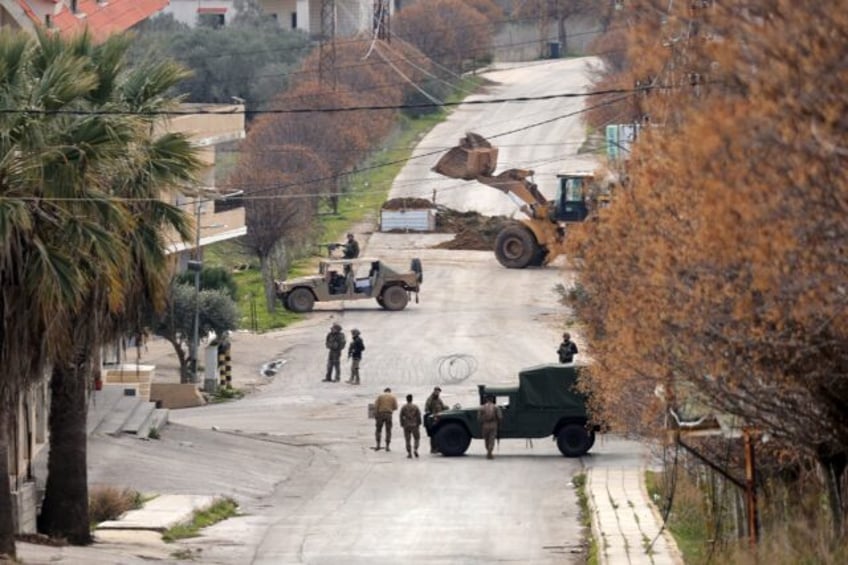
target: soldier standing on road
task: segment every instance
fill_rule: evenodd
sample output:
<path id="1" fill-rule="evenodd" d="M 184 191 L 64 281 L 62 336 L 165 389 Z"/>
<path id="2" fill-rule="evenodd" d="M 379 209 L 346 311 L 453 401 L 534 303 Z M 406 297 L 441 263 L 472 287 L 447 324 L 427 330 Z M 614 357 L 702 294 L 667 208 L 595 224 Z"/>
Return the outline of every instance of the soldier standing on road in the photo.
<path id="1" fill-rule="evenodd" d="M 436 386 L 431 394 L 428 398 L 425 404 L 425 413 L 430 413 L 434 417 L 447 408 L 440 397 L 441 389 L 440 387 Z M 432 454 L 439 453 L 436 445 L 435 438 L 431 436 L 430 439 L 430 453 Z"/>
<path id="2" fill-rule="evenodd" d="M 407 452 L 407 458 L 412 458 L 413 454 L 417 458 L 419 457 L 418 450 L 420 442 L 420 427 L 422 423 L 422 417 L 419 407 L 413 403 L 413 396 L 409 393 L 406 397 L 407 403 L 401 408 L 399 416 L 400 422 L 404 432 L 405 444 Z M 411 443 L 411 439 L 414 439 L 414 447 Z"/>
<path id="3" fill-rule="evenodd" d="M 358 329 L 351 330 L 352 340 L 348 348 L 348 357 L 351 361 L 351 375 L 347 383 L 359 385 L 360 381 L 359 369 L 360 363 L 365 346 Z"/>
<path id="4" fill-rule="evenodd" d="M 478 420 L 481 424 L 482 434 L 484 440 L 487 453 L 487 459 L 494 459 L 493 452 L 496 437 L 503 418 L 502 409 L 495 405 L 495 398 L 490 395 L 485 398 L 484 404 L 478 409 Z"/>
<path id="5" fill-rule="evenodd" d="M 335 370 L 335 380 L 337 383 L 340 379 L 340 358 L 346 344 L 346 339 L 339 324 L 335 323 L 331 327 L 330 332 L 326 335 L 325 343 L 328 353 L 327 369 L 324 381 L 328 382 L 332 381 L 332 374 Z"/>
<path id="6" fill-rule="evenodd" d="M 358 257 L 360 250 L 359 245 L 355 238 L 353 233 L 347 233 L 347 241 L 344 245 L 343 254 L 343 259 L 353 259 Z"/>
<path id="7" fill-rule="evenodd" d="M 391 388 L 386 387 L 383 393 L 377 397 L 374 406 L 376 426 L 376 446 L 375 450 L 381 449 L 381 439 L 382 429 L 385 425 L 386 433 L 386 439 L 385 448 L 388 453 L 390 451 L 390 447 L 393 412 L 398 409 L 398 405 L 396 397 L 391 392 Z"/>
<path id="8" fill-rule="evenodd" d="M 557 351 L 558 353 L 560 363 L 572 363 L 575 355 L 578 353 L 578 349 L 575 343 L 571 339 L 571 335 L 567 332 L 563 334 L 563 339 Z"/>

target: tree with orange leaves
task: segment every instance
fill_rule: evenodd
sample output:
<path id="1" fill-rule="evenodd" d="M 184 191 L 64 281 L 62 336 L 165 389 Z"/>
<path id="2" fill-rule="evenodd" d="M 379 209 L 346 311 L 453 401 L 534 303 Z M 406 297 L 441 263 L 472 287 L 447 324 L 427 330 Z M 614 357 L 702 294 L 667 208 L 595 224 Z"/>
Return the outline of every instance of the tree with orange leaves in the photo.
<path id="1" fill-rule="evenodd" d="M 466 60 L 487 60 L 491 55 L 492 47 L 493 25 L 491 19 L 478 10 L 459 0 L 429 0 L 425 2 L 418 2 L 400 11 L 393 21 L 393 36 L 398 37 L 412 44 L 431 59 L 455 72 L 463 72 Z"/>
<path id="2" fill-rule="evenodd" d="M 848 127 L 848 68 L 844 63 L 848 17 L 825 6 L 781 0 L 750 2 L 699 2 L 678 6 L 644 0 L 627 3 L 624 15 L 629 30 L 627 80 L 643 78 L 655 89 L 640 95 L 639 110 L 652 117 L 627 165 L 627 183 L 616 191 L 613 205 L 601 213 L 599 220 L 574 231 L 571 244 L 581 274 L 575 307 L 586 328 L 594 359 L 592 387 L 599 412 L 630 429 L 657 429 L 664 405 L 654 392 L 673 405 L 692 391 L 712 410 L 734 415 L 783 446 L 820 464 L 837 536 L 844 536 L 846 465 L 848 458 L 848 266 L 845 255 L 848 244 Z"/>

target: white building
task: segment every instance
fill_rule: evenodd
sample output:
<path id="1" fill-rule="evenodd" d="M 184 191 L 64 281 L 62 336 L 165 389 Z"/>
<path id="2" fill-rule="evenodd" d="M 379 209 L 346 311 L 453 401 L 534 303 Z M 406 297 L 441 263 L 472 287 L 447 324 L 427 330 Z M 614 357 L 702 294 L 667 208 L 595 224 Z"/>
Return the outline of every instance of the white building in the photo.
<path id="1" fill-rule="evenodd" d="M 321 12 L 322 0 L 257 0 L 265 16 L 276 21 L 281 28 L 288 30 L 301 30 L 313 36 L 321 33 Z M 164 9 L 163 13 L 172 14 L 176 20 L 193 27 L 202 19 L 213 25 L 228 25 L 236 15 L 235 0 L 170 0 L 170 5 Z M 347 37 L 373 28 L 375 0 L 335 0 L 335 18 L 336 36 Z M 412 0 L 388 0 L 387 4 L 391 13 L 410 3 Z"/>

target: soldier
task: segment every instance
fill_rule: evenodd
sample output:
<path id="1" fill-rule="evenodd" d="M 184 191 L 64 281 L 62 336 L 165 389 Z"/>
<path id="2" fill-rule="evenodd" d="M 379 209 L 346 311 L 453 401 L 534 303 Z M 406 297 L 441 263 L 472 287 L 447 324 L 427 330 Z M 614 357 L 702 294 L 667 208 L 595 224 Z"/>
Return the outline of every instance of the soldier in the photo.
<path id="1" fill-rule="evenodd" d="M 347 241 L 344 245 L 343 254 L 343 259 L 353 259 L 358 257 L 360 251 L 358 242 L 355 239 L 353 233 L 347 233 Z"/>
<path id="2" fill-rule="evenodd" d="M 487 459 L 494 459 L 493 452 L 496 437 L 503 418 L 502 409 L 495 404 L 495 399 L 492 395 L 488 395 L 485 399 L 484 404 L 478 409 L 478 420 L 481 424 L 482 434 L 484 440 L 487 453 Z"/>
<path id="3" fill-rule="evenodd" d="M 405 443 L 407 452 L 407 458 L 412 458 L 413 454 L 417 458 L 419 457 L 418 450 L 420 442 L 420 427 L 422 423 L 422 419 L 420 410 L 417 405 L 413 403 L 413 396 L 409 393 L 406 397 L 407 402 L 400 410 L 399 420 L 404 432 Z M 414 446 L 411 445 L 411 438 L 414 438 Z"/>
<path id="4" fill-rule="evenodd" d="M 326 375 L 324 381 L 328 382 L 332 381 L 332 374 L 335 369 L 335 380 L 337 383 L 340 379 L 340 356 L 346 344 L 346 340 L 341 327 L 338 323 L 333 323 L 330 331 L 327 335 L 325 341 L 325 345 L 328 350 L 328 358 Z"/>
<path id="5" fill-rule="evenodd" d="M 434 417 L 447 408 L 440 397 L 441 388 L 437 385 L 431 394 L 428 398 L 425 404 L 425 412 L 433 415 Z M 431 436 L 430 439 L 430 453 L 433 454 L 438 453 L 437 444 L 436 446 L 435 438 Z"/>
<path id="6" fill-rule="evenodd" d="M 398 409 L 398 405 L 396 397 L 391 392 L 391 388 L 386 387 L 381 395 L 378 396 L 375 402 L 374 407 L 376 426 L 376 444 L 375 451 L 380 449 L 382 429 L 384 425 L 386 429 L 386 451 L 390 452 L 390 447 L 393 412 Z"/>
<path id="7" fill-rule="evenodd" d="M 575 343 L 571 339 L 571 335 L 567 332 L 563 334 L 563 339 L 557 351 L 558 353 L 560 363 L 572 363 L 575 355 L 578 353 L 578 349 Z"/>
<path id="8" fill-rule="evenodd" d="M 348 348 L 348 357 L 351 361 L 351 376 L 347 383 L 359 385 L 360 381 L 359 369 L 360 363 L 365 346 L 358 329 L 351 330 L 352 340 Z"/>

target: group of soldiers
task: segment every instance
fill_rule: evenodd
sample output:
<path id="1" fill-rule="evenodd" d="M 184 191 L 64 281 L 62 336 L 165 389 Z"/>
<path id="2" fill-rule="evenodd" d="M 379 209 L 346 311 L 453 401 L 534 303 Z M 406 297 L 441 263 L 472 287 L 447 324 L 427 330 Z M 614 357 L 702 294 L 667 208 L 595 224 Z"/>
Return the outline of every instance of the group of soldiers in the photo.
<path id="1" fill-rule="evenodd" d="M 339 382 L 341 374 L 340 360 L 342 352 L 347 344 L 341 325 L 334 323 L 325 339 L 325 345 L 328 350 L 328 357 L 326 373 L 324 381 L 329 382 Z M 359 368 L 365 346 L 359 330 L 354 328 L 351 332 L 351 342 L 348 347 L 348 358 L 351 362 L 351 374 L 347 383 L 356 385 L 360 385 L 360 375 Z"/>
<path id="2" fill-rule="evenodd" d="M 423 422 L 421 410 L 413 401 L 413 395 L 409 393 L 406 397 L 406 403 L 400 409 L 399 422 L 404 434 L 407 458 L 419 458 L 420 436 L 420 428 Z M 376 450 L 380 450 L 383 428 L 385 428 L 385 451 L 390 452 L 393 412 L 398 410 L 398 401 L 388 386 L 375 400 L 374 406 Z M 440 396 L 441 388 L 436 385 L 425 404 L 425 412 L 436 415 L 445 410 L 446 406 Z M 438 453 L 437 445 L 431 436 L 430 443 L 430 454 Z"/>
<path id="3" fill-rule="evenodd" d="M 413 401 L 413 394 L 408 394 L 404 405 L 400 408 L 399 421 L 404 433 L 407 458 L 419 458 L 420 428 L 422 424 L 422 415 L 420 409 Z M 397 399 L 392 393 L 391 388 L 387 387 L 377 398 L 374 404 L 376 450 L 380 450 L 383 427 L 385 430 L 385 451 L 390 451 L 393 412 L 398 409 Z M 495 397 L 487 396 L 478 411 L 478 415 L 488 459 L 494 459 L 493 451 L 499 428 L 503 419 L 502 409 L 495 404 Z M 440 396 L 442 389 L 436 385 L 425 404 L 425 412 L 436 416 L 447 408 Z M 435 437 L 430 437 L 430 453 L 435 454 L 439 452 Z"/>

